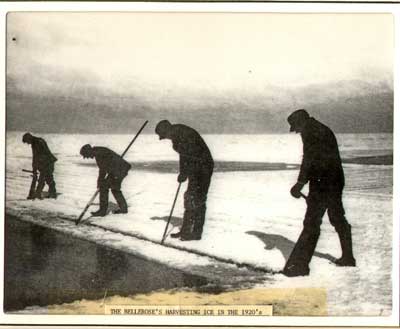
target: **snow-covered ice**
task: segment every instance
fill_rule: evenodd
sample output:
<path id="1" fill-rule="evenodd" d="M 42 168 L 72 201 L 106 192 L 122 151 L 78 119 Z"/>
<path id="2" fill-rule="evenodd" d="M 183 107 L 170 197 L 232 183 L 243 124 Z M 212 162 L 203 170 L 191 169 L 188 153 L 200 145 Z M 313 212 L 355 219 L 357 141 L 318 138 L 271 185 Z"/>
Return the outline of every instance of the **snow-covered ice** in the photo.
<path id="1" fill-rule="evenodd" d="M 129 205 L 129 214 L 87 219 L 89 211 L 82 222 L 91 223 L 96 226 L 78 225 L 73 223 L 95 191 L 97 171 L 93 160 L 84 160 L 79 155 L 80 146 L 87 143 L 109 147 L 117 152 L 122 152 L 132 135 L 42 135 L 58 158 L 55 174 L 59 196 L 57 200 L 48 199 L 31 201 L 26 199 L 31 177 L 20 169 L 31 169 L 31 149 L 21 142 L 22 133 L 8 132 L 7 136 L 6 183 L 6 210 L 9 214 L 86 239 L 130 252 L 183 270 L 206 274 L 211 266 L 236 267 L 227 263 L 223 265 L 218 259 L 264 269 L 268 272 L 276 272 L 282 269 L 301 231 L 306 206 L 304 200 L 291 198 L 289 191 L 298 174 L 297 166 L 301 160 L 301 141 L 299 135 L 233 136 L 205 136 L 216 161 L 236 161 L 266 163 L 283 163 L 292 165 L 293 170 L 267 170 L 247 171 L 215 170 L 208 197 L 206 221 L 202 241 L 183 241 L 167 238 L 167 243 L 180 249 L 191 250 L 208 257 L 158 245 L 132 236 L 141 237 L 149 240 L 160 241 L 177 187 L 176 176 L 178 157 L 168 141 L 159 141 L 155 135 L 141 135 L 127 155 L 128 162 L 143 164 L 131 171 L 123 183 L 122 189 Z M 392 306 L 392 230 L 393 226 L 392 203 L 392 165 L 345 164 L 346 186 L 343 199 L 347 217 L 352 226 L 354 251 L 357 262 L 357 268 L 338 268 L 331 262 L 342 255 L 336 232 L 325 216 L 317 249 L 311 263 L 311 272 L 309 277 L 287 278 L 280 274 L 265 274 L 265 280 L 255 287 L 325 287 L 328 291 L 328 314 L 333 315 L 390 315 Z M 385 155 L 392 150 L 392 136 L 383 134 L 371 135 L 338 135 L 342 157 L 354 156 Z M 183 195 L 181 191 L 172 219 L 170 233 L 179 230 L 183 213 Z M 154 161 L 169 161 L 164 170 L 156 170 L 151 166 Z M 241 270 L 227 272 L 232 276 L 243 275 Z M 88 211 L 98 209 L 94 204 Z M 220 281 L 227 279 L 221 274 Z M 214 271 L 214 278 L 220 272 Z M 110 202 L 114 201 L 110 193 Z"/>

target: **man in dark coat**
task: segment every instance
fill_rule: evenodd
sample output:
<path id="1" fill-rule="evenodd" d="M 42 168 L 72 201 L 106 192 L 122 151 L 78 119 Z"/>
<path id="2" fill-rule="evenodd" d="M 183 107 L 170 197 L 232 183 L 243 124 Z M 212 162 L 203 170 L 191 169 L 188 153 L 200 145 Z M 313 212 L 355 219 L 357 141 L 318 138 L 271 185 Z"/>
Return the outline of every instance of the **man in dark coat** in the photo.
<path id="1" fill-rule="evenodd" d="M 131 167 L 131 165 L 120 156 L 113 151 L 105 147 L 93 147 L 88 143 L 81 148 L 80 153 L 84 158 L 95 158 L 99 171 L 97 182 L 97 186 L 100 191 L 100 207 L 98 211 L 92 213 L 92 215 L 102 217 L 107 215 L 109 190 L 110 189 L 120 209 L 114 211 L 115 214 L 124 214 L 128 213 L 128 209 L 126 201 L 121 191 L 121 185 L 123 180 L 127 175 Z"/>
<path id="2" fill-rule="evenodd" d="M 158 123 L 155 130 L 160 139 L 171 139 L 173 148 L 180 155 L 178 182 L 181 183 L 188 179 L 188 186 L 184 196 L 184 207 L 185 209 L 182 226 L 180 232 L 171 235 L 171 237 L 176 238 L 180 237 L 181 240 L 201 240 L 205 218 L 207 196 L 213 171 L 214 163 L 209 149 L 199 133 L 192 128 L 182 124 L 172 124 L 167 120 L 163 120 Z"/>
<path id="3" fill-rule="evenodd" d="M 23 143 L 30 144 L 32 149 L 32 163 L 33 179 L 28 197 L 26 199 L 42 199 L 42 193 L 45 183 L 47 183 L 49 187 L 49 191 L 48 198 L 57 198 L 56 187 L 53 175 L 54 171 L 54 163 L 58 160 L 52 153 L 49 149 L 47 144 L 43 138 L 35 137 L 29 133 L 25 133 L 22 139 Z M 35 189 L 37 174 L 38 170 L 40 173 L 36 190 Z"/>
<path id="4" fill-rule="evenodd" d="M 301 134 L 303 145 L 303 158 L 297 182 L 290 190 L 293 197 L 298 198 L 302 196 L 301 190 L 305 184 L 309 182 L 309 193 L 307 199 L 307 209 L 303 225 L 303 230 L 285 266 L 283 273 L 288 276 L 309 275 L 309 264 L 313 255 L 320 233 L 320 227 L 324 213 L 328 212 L 330 222 L 338 233 L 342 250 L 342 257 L 335 262 L 339 266 L 355 266 L 356 262 L 353 255 L 352 246 L 351 225 L 346 221 L 342 200 L 342 193 L 345 183 L 343 170 L 337 142 L 334 134 L 329 128 L 313 118 L 305 110 L 301 109 L 294 112 L 287 118 L 291 127 L 290 130 Z"/>

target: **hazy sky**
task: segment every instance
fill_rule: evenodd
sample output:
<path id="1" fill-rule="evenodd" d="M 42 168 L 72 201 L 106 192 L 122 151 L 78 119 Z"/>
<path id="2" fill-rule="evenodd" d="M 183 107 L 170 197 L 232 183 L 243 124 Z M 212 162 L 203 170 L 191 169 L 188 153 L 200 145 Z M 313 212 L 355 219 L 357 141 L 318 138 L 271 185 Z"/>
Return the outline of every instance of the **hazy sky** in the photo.
<path id="1" fill-rule="evenodd" d="M 330 84 L 340 81 L 362 80 L 366 83 L 392 85 L 393 55 L 393 20 L 391 14 L 261 14 L 181 13 L 12 13 L 7 15 L 7 74 L 18 91 L 29 94 L 91 98 L 93 94 L 130 96 L 140 98 L 142 102 L 155 106 L 174 106 L 180 102 L 187 105 L 207 103 L 207 99 L 229 95 L 239 98 L 243 96 L 272 93 L 274 88 L 290 88 L 294 90 L 310 85 Z"/>

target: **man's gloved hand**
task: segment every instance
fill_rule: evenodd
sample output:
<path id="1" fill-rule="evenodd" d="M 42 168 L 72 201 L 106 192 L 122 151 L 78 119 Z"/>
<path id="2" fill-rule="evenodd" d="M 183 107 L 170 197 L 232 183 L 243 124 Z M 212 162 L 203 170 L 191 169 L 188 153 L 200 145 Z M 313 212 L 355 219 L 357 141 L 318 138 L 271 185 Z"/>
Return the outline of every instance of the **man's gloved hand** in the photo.
<path id="1" fill-rule="evenodd" d="M 291 189 L 290 191 L 291 195 L 295 198 L 300 198 L 301 196 L 301 191 L 304 185 L 304 184 L 297 182 Z"/>
<path id="2" fill-rule="evenodd" d="M 187 175 L 181 174 L 179 174 L 177 180 L 180 184 L 181 183 L 185 181 L 186 181 L 187 177 Z"/>

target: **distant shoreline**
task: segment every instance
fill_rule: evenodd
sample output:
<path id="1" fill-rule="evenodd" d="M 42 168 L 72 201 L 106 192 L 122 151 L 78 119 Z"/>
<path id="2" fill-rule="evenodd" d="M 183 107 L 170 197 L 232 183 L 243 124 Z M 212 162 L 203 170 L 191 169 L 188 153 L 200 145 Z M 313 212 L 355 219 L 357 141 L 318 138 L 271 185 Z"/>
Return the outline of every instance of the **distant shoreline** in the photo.
<path id="1" fill-rule="evenodd" d="M 298 170 L 300 166 L 299 164 L 293 164 L 277 162 L 276 163 L 268 162 L 222 161 L 215 161 L 214 172 L 239 172 L 262 171 L 289 170 Z M 177 173 L 179 168 L 179 161 L 149 161 L 147 162 L 139 161 L 131 163 L 133 170 L 140 170 L 164 173 Z M 380 156 L 371 156 L 347 158 L 342 159 L 343 164 L 377 165 L 393 165 L 393 155 L 384 155 Z M 78 165 L 83 166 L 94 167 L 98 166 L 94 163 L 89 163 L 79 162 Z"/>
<path id="2" fill-rule="evenodd" d="M 344 163 L 351 164 L 355 164 L 376 165 L 393 165 L 393 154 L 388 155 L 370 156 L 358 157 L 342 159 L 343 164 Z"/>

